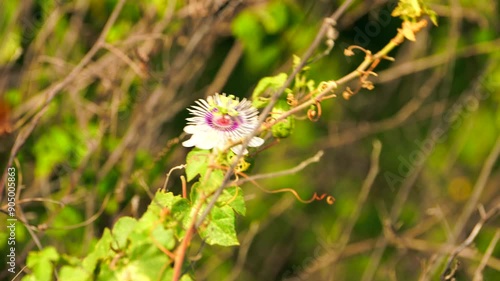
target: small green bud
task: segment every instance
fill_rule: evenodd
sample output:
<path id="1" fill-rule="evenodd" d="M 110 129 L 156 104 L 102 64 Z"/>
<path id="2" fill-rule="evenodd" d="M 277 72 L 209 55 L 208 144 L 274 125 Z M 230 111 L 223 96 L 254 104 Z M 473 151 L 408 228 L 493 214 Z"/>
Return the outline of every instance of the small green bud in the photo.
<path id="1" fill-rule="evenodd" d="M 287 138 L 293 131 L 295 124 L 295 119 L 291 116 L 290 116 L 282 120 L 276 124 L 272 127 L 272 135 L 276 138 Z"/>

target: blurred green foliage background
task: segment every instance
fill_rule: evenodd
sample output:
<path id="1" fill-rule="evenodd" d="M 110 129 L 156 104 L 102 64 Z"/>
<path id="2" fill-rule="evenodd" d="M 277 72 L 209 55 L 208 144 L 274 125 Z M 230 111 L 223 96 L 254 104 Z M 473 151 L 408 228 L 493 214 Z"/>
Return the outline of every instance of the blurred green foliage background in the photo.
<path id="1" fill-rule="evenodd" d="M 18 212 L 33 230 L 17 224 L 18 269 L 23 267 L 28 253 L 37 249 L 37 239 L 42 247 L 53 245 L 61 253 L 83 257 L 107 228 L 122 216 L 140 217 L 151 200 L 148 195 L 163 186 L 167 171 L 183 163 L 188 150 L 179 144 L 187 115 L 185 108 L 197 100 L 218 91 L 248 98 L 260 78 L 291 71 L 292 55 L 301 55 L 311 43 L 323 21 L 335 11 L 342 1 L 271 0 L 267 1 L 126 1 L 113 26 L 105 26 L 119 0 L 47 1 L 35 0 L 0 2 L 0 91 L 2 104 L 10 108 L 6 123 L 13 131 L 0 134 L 0 169 L 5 170 L 16 140 L 22 144 L 16 152 L 19 185 Z M 500 17 L 498 1 L 438 0 L 425 2 L 438 13 L 439 27 L 429 26 L 417 35 L 417 42 L 406 42 L 391 53 L 396 62 L 383 61 L 376 70 L 375 90 L 363 90 L 346 101 L 340 97 L 322 102 L 323 114 L 318 122 L 298 121 L 293 135 L 258 154 L 251 174 L 272 172 L 293 167 L 323 149 L 325 154 L 321 161 L 296 174 L 259 182 L 267 189 L 294 188 L 303 198 L 310 198 L 314 192 L 332 194 L 337 200 L 331 207 L 322 201 L 303 205 L 288 193 L 268 194 L 248 183 L 244 187 L 247 209 L 246 216 L 237 218 L 240 247 L 207 247 L 198 239 L 189 250 L 197 280 L 285 280 L 374 280 L 437 280 L 452 249 L 466 238 L 480 217 L 477 210 L 463 220 L 462 210 L 482 205 L 487 211 L 500 203 L 500 162 L 498 158 L 500 123 Z M 339 35 L 330 54 L 309 64 L 309 78 L 318 82 L 340 78 L 356 68 L 364 56 L 345 57 L 342 49 L 354 44 L 375 52 L 387 44 L 401 26 L 401 20 L 389 16 L 397 1 L 370 0 L 354 2 L 337 23 Z M 461 259 L 456 280 L 471 280 L 500 224 L 497 216 L 486 224 Z M 375 138 L 381 141 L 380 170 L 366 200 L 359 204 L 358 197 L 370 167 L 370 156 Z M 500 278 L 500 247 L 495 245 L 483 272 L 485 281 Z M 179 194 L 181 172 L 174 172 L 168 188 Z M 0 241 L 6 241 L 8 233 L 1 228 Z M 6 207 L 5 192 L 0 196 L 2 209 Z M 0 242 L 1 253 L 7 252 L 7 243 Z M 1 280 L 12 276 L 2 269 Z M 98 43 L 98 51 L 86 57 Z M 484 185 L 478 178 L 484 172 Z M 327 49 L 323 43 L 317 53 Z"/>

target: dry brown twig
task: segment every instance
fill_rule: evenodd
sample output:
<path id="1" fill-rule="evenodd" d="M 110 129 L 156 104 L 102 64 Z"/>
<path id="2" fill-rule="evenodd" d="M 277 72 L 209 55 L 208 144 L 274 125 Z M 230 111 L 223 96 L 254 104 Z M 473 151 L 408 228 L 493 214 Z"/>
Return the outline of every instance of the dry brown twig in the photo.
<path id="1" fill-rule="evenodd" d="M 81 60 L 63 80 L 55 84 L 45 91 L 43 103 L 42 104 L 29 123 L 24 126 L 19 133 L 10 154 L 6 167 L 11 166 L 19 150 L 24 144 L 40 121 L 47 110 L 50 103 L 54 98 L 58 94 L 74 80 L 95 55 L 103 46 L 106 37 L 109 31 L 116 21 L 126 1 L 124 0 L 120 0 L 116 5 L 97 40 L 93 46 Z M 6 174 L 7 168 L 5 169 L 0 182 L 0 201 L 1 201 L 6 178 Z"/>
<path id="2" fill-rule="evenodd" d="M 258 174 L 253 176 L 249 176 L 244 178 L 237 181 L 234 185 L 238 185 L 242 184 L 246 182 L 252 181 L 269 178 L 274 178 L 283 176 L 297 173 L 305 168 L 310 164 L 319 162 L 324 153 L 321 149 L 313 156 L 303 161 L 296 166 L 292 168 L 285 170 L 264 174 Z"/>
<path id="3" fill-rule="evenodd" d="M 363 124 L 357 127 L 343 131 L 337 134 L 329 136 L 327 140 L 325 140 L 324 146 L 329 148 L 344 145 L 348 143 L 351 143 L 362 138 L 375 133 L 396 128 L 410 119 L 410 117 L 414 116 L 422 106 L 427 98 L 433 93 L 433 89 L 438 85 L 443 76 L 442 71 L 436 70 L 429 79 L 428 78 L 421 88 L 417 96 L 413 98 L 407 103 L 396 113 L 392 116 L 383 120 L 367 124 Z"/>
<path id="4" fill-rule="evenodd" d="M 299 279 L 304 280 L 310 280 L 310 275 L 322 268 L 330 264 L 334 264 L 341 256 L 348 244 L 351 234 L 364 206 L 374 182 L 379 172 L 379 162 L 382 146 L 381 142 L 378 139 L 373 142 L 373 148 L 371 156 L 371 161 L 370 168 L 359 193 L 355 206 L 357 206 L 351 214 L 337 244 L 334 248 L 323 256 L 317 259 L 318 260 L 299 274 Z"/>
<path id="5" fill-rule="evenodd" d="M 239 249 L 236 264 L 230 274 L 226 281 L 232 281 L 237 280 L 244 267 L 246 259 L 247 259 L 249 250 L 253 240 L 258 233 L 260 226 L 260 222 L 253 222 L 250 226 L 246 234 L 243 238 L 243 240 Z"/>
<path id="6" fill-rule="evenodd" d="M 454 276 L 456 269 L 452 267 L 453 263 L 456 259 L 459 253 L 472 244 L 479 233 L 487 221 L 496 216 L 500 211 L 500 202 L 499 202 L 494 206 L 487 212 L 485 212 L 483 205 L 479 205 L 479 209 L 480 219 L 475 225 L 466 239 L 459 245 L 454 249 L 451 255 L 448 259 L 446 266 L 441 275 L 441 280 L 454 280 Z"/>
<path id="7" fill-rule="evenodd" d="M 483 281 L 483 272 L 488 262 L 488 261 L 492 256 L 492 254 L 497 244 L 500 239 L 500 229 L 497 229 L 487 249 L 486 250 L 482 260 L 481 261 L 474 274 L 473 281 Z"/>
<path id="8" fill-rule="evenodd" d="M 383 83 L 395 80 L 407 75 L 443 65 L 450 62 L 450 60 L 484 54 L 492 53 L 498 51 L 497 47 L 500 43 L 500 39 L 496 39 L 488 42 L 483 42 L 461 48 L 456 52 L 455 57 L 452 57 L 447 53 L 436 54 L 403 63 L 386 70 L 380 71 L 378 77 L 374 79 L 379 83 Z"/>
<path id="9" fill-rule="evenodd" d="M 479 200 L 482 193 L 491 174 L 493 167 L 500 155 L 500 135 L 496 140 L 495 144 L 484 163 L 475 185 L 474 185 L 472 193 L 463 210 L 456 222 L 449 239 L 448 238 L 448 243 L 452 244 L 456 242 L 460 234 L 465 232 L 465 228 L 474 210 L 478 208 L 479 204 Z M 436 272 L 444 257 L 442 257 L 435 260 L 431 271 Z"/>
<path id="10" fill-rule="evenodd" d="M 494 166 L 500 156 L 500 136 L 496 139 L 495 143 L 482 168 L 478 178 L 475 184 L 471 195 L 457 221 L 453 230 L 453 239 L 456 239 L 460 233 L 462 233 L 465 226 L 470 217 L 476 208 L 477 208 L 480 197 L 492 172 Z"/>

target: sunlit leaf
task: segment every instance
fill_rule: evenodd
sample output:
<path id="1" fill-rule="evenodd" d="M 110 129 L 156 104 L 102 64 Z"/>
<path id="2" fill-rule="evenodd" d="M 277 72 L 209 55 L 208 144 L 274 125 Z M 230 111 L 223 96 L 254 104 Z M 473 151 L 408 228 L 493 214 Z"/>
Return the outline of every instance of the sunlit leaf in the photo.
<path id="1" fill-rule="evenodd" d="M 244 199 L 244 195 L 243 190 L 239 187 L 229 187 L 225 189 L 221 195 L 218 200 L 218 205 L 221 206 L 227 205 L 231 207 L 234 211 L 238 213 L 238 214 L 245 215 L 246 211 L 246 207 Z"/>
<path id="2" fill-rule="evenodd" d="M 228 205 L 220 207 L 214 207 L 211 212 L 208 220 L 208 224 L 200 233 L 202 237 L 208 244 L 213 245 L 230 246 L 239 245 L 236 234 L 235 227 L 235 215 L 233 209 Z"/>
<path id="3" fill-rule="evenodd" d="M 21 280 L 25 281 L 32 280 L 43 281 L 48 280 L 46 281 L 52 280 L 53 270 L 54 267 L 53 264 L 55 262 L 59 259 L 59 255 L 57 251 L 54 247 L 50 246 L 45 248 L 38 252 L 30 252 L 28 256 L 26 264 L 28 268 L 30 268 L 33 273 L 30 277 L 26 277 Z"/>
<path id="4" fill-rule="evenodd" d="M 252 94 L 253 104 L 254 107 L 259 108 L 265 107 L 267 104 L 271 95 L 283 86 L 288 77 L 287 73 L 281 73 L 275 76 L 265 77 L 260 80 L 254 90 Z"/>
<path id="5" fill-rule="evenodd" d="M 198 175 L 203 175 L 207 172 L 209 156 L 210 152 L 206 150 L 194 149 L 188 153 L 186 161 L 187 162 L 185 170 L 186 171 L 187 181 L 191 181 L 193 179 Z"/>
<path id="6" fill-rule="evenodd" d="M 134 218 L 128 217 L 123 217 L 117 221 L 113 227 L 112 232 L 113 237 L 117 248 L 122 248 L 126 247 L 127 241 L 128 238 L 130 233 L 134 230 L 137 224 L 137 222 Z"/>

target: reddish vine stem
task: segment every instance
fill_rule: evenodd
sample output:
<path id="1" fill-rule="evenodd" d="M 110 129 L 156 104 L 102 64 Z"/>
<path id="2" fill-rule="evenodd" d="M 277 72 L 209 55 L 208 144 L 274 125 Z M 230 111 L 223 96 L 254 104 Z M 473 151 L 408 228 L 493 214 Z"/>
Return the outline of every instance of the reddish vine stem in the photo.
<path id="1" fill-rule="evenodd" d="M 181 277 L 183 261 L 192 238 L 195 233 L 197 228 L 195 224 L 196 224 L 196 220 L 193 220 L 190 224 L 187 230 L 183 240 L 175 252 L 174 267 L 173 275 L 172 280 L 174 281 L 178 281 Z M 202 197 L 192 213 L 194 217 L 200 210 L 206 198 Z"/>
<path id="2" fill-rule="evenodd" d="M 192 224 L 187 231 L 185 237 L 184 235 L 184 239 L 176 252 L 174 264 L 174 270 L 172 279 L 173 281 L 177 281 L 180 279 L 181 275 L 182 267 L 185 255 L 188 247 L 196 229 L 195 228 L 194 224 Z"/>

